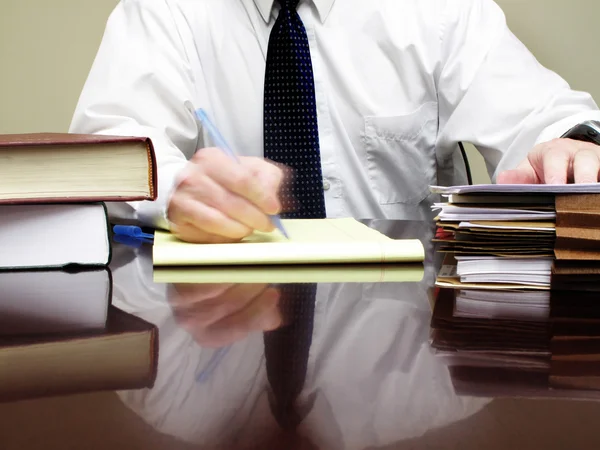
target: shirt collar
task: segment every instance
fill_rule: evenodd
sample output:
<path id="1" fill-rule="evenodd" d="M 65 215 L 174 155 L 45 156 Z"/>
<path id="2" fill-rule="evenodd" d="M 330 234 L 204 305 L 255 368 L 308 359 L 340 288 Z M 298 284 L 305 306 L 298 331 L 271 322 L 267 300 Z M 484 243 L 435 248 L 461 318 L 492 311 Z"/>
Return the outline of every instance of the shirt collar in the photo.
<path id="1" fill-rule="evenodd" d="M 254 2 L 265 22 L 269 22 L 274 3 L 274 0 L 254 0 Z M 322 23 L 324 23 L 327 18 L 335 0 L 312 0 L 315 5 L 317 9 Z"/>

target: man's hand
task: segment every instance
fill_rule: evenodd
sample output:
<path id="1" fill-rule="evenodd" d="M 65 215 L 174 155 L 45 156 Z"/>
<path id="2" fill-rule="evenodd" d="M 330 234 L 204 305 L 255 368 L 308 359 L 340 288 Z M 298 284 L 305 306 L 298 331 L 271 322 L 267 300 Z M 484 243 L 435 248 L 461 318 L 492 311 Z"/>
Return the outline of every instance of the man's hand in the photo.
<path id="1" fill-rule="evenodd" d="M 256 331 L 267 331 L 275 329 L 282 325 L 282 316 L 278 306 L 280 295 L 279 290 L 266 284 L 175 284 L 169 296 L 169 301 L 176 321 L 189 332 L 195 341 L 204 347 L 219 348 L 243 339 L 249 334 Z"/>
<path id="2" fill-rule="evenodd" d="M 578 183 L 594 183 L 598 182 L 600 167 L 600 146 L 587 142 L 568 139 L 556 139 L 536 146 L 530 153 L 527 158 L 515 169 L 502 172 L 497 177 L 497 184 L 555 184 Z"/>
<path id="3" fill-rule="evenodd" d="M 283 171 L 279 167 L 260 158 L 240 157 L 240 162 L 233 161 L 218 148 L 205 148 L 196 152 L 185 169 L 168 206 L 167 216 L 171 224 L 173 234 L 182 240 L 200 243 L 214 243 L 238 241 L 250 234 L 255 230 L 267 232 L 274 230 L 269 215 L 279 213 L 281 207 L 278 197 L 278 192 L 283 179 Z"/>

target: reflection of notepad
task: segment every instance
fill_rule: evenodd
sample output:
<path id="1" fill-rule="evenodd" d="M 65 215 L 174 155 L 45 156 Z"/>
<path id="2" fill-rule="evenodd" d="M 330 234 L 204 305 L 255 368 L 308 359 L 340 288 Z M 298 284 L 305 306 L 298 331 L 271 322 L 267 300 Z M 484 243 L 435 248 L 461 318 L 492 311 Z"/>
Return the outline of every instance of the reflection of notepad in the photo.
<path id="1" fill-rule="evenodd" d="M 153 261 L 156 266 L 209 265 L 299 264 L 420 262 L 424 261 L 424 247 L 418 239 L 392 239 L 352 218 L 342 219 L 289 219 L 283 221 L 290 238 L 286 239 L 277 231 L 266 233 L 257 232 L 240 242 L 229 244 L 194 244 L 180 241 L 168 232 L 158 230 L 155 235 L 153 250 Z"/>
<path id="2" fill-rule="evenodd" d="M 322 264 L 317 265 L 306 264 L 301 266 L 280 265 L 276 266 L 237 266 L 225 268 L 221 267 L 206 267 L 184 268 L 159 267 L 154 270 L 154 282 L 159 283 L 171 283 L 178 284 L 193 283 L 197 284 L 212 283 L 352 283 L 387 282 L 419 282 L 423 279 L 424 269 L 422 264 L 352 264 L 348 265 Z"/>

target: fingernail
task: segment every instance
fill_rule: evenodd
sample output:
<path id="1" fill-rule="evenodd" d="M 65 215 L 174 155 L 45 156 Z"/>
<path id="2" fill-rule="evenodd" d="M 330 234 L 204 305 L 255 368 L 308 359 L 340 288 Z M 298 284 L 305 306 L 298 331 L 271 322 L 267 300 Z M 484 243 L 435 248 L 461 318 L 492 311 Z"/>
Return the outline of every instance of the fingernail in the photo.
<path id="1" fill-rule="evenodd" d="M 279 204 L 278 200 L 274 197 L 273 196 L 269 196 L 265 198 L 265 212 L 270 215 L 278 214 L 279 212 Z"/>

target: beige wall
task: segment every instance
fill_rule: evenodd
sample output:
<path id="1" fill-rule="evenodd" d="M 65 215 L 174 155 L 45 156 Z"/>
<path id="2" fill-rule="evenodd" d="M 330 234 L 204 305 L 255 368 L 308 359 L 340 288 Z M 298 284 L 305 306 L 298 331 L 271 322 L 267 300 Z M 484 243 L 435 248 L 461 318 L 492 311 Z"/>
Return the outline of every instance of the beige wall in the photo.
<path id="1" fill-rule="evenodd" d="M 67 131 L 74 108 L 101 38 L 107 16 L 119 0 L 0 0 L 0 133 L 10 133 L 40 131 Z"/>
<path id="2" fill-rule="evenodd" d="M 118 0 L 0 0 L 0 133 L 39 131 L 66 131 L 80 91 L 101 38 L 106 18 Z M 596 99 L 600 99 L 600 84 L 596 79 L 600 73 L 600 60 L 596 46 L 600 44 L 600 32 L 596 29 L 600 8 L 600 0 L 497 0 L 505 11 L 512 29 L 529 47 L 543 64 L 557 71 L 569 81 L 574 88 L 592 92 Z M 479 158 L 472 156 L 475 166 L 475 180 L 486 181 L 487 176 Z"/>

